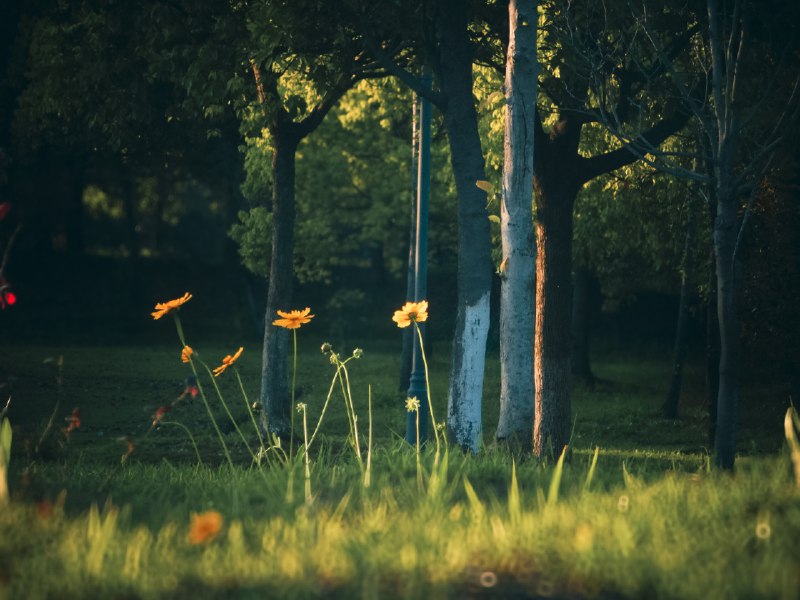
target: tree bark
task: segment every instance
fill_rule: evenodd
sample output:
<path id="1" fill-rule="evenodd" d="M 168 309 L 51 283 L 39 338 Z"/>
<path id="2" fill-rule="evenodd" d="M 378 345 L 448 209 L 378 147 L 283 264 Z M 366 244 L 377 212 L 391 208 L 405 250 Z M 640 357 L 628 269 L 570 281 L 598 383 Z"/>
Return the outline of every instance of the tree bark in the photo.
<path id="1" fill-rule="evenodd" d="M 664 417 L 670 419 L 677 419 L 679 414 L 679 405 L 682 383 L 682 370 L 685 357 L 689 322 L 689 298 L 693 276 L 693 270 L 694 220 L 694 210 L 690 200 L 689 210 L 683 257 L 683 271 L 675 339 L 673 351 L 672 371 L 669 389 L 662 408 Z"/>
<path id="2" fill-rule="evenodd" d="M 500 350 L 501 384 L 499 421 L 495 436 L 497 440 L 528 449 L 532 446 L 534 395 L 533 364 L 534 310 L 534 240 L 532 206 L 533 190 L 534 129 L 538 65 L 536 55 L 537 1 L 509 0 L 509 19 L 510 31 L 506 64 L 505 87 L 506 101 L 503 185 L 501 211 L 501 230 L 503 254 L 502 282 L 500 305 Z"/>
<path id="3" fill-rule="evenodd" d="M 573 279 L 574 283 L 573 290 L 572 323 L 573 348 L 572 355 L 572 375 L 577 379 L 591 386 L 594 382 L 594 377 L 591 367 L 589 338 L 592 303 L 592 276 L 588 268 L 581 266 L 574 270 Z"/>
<path id="4" fill-rule="evenodd" d="M 568 443 L 570 434 L 571 350 L 572 343 L 570 334 L 572 297 L 571 276 L 573 209 L 578 187 L 561 188 L 556 177 L 551 181 L 537 173 L 536 187 L 537 225 L 536 293 L 536 312 L 534 358 L 535 390 L 535 415 L 533 441 L 534 453 L 537 457 L 557 457 Z"/>
<path id="5" fill-rule="evenodd" d="M 482 434 L 481 412 L 486 343 L 488 334 L 491 284 L 490 234 L 485 192 L 476 187 L 476 181 L 485 179 L 485 168 L 472 89 L 472 58 L 470 50 L 466 7 L 464 0 L 448 0 L 443 3 L 439 17 L 440 50 L 439 79 L 441 89 L 447 100 L 444 114 L 458 199 L 458 304 L 453 345 L 452 363 L 448 399 L 448 424 L 452 440 L 465 449 L 478 452 Z"/>
<path id="6" fill-rule="evenodd" d="M 418 110 L 419 100 L 414 94 L 412 118 L 412 142 L 411 169 L 412 179 L 411 188 L 412 192 L 411 197 L 409 233 L 409 248 L 407 270 L 407 280 L 406 297 L 407 301 L 413 301 L 415 293 L 415 280 L 414 269 L 415 265 L 417 205 L 418 153 Z M 408 390 L 412 368 L 413 346 L 413 332 L 412 327 L 402 329 L 402 343 L 401 366 L 399 385 L 399 391 L 404 393 Z"/>
<path id="7" fill-rule="evenodd" d="M 272 247 L 264 332 L 261 387 L 261 398 L 270 431 L 285 441 L 290 439 L 291 408 L 291 396 L 288 384 L 288 330 L 271 325 L 277 317 L 277 310 L 287 310 L 291 308 L 293 281 L 293 248 L 295 213 L 295 159 L 299 138 L 288 125 L 284 131 L 273 132 L 274 150 L 272 165 Z"/>
<path id="8" fill-rule="evenodd" d="M 718 467 L 731 471 L 734 466 L 736 447 L 736 427 L 738 415 L 738 363 L 739 331 L 735 300 L 734 253 L 738 233 L 737 198 L 733 190 L 718 187 L 717 217 L 714 226 L 714 240 L 716 259 L 717 295 L 717 310 L 719 322 L 720 346 L 719 379 L 715 441 L 716 463 Z"/>

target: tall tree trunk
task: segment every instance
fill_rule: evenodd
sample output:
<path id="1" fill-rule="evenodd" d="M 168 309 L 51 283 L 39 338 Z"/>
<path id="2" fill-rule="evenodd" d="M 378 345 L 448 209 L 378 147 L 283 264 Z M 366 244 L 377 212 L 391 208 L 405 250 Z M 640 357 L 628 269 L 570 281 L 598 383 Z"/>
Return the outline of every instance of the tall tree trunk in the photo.
<path id="1" fill-rule="evenodd" d="M 536 313 L 534 358 L 535 388 L 534 454 L 538 457 L 552 455 L 557 457 L 568 443 L 570 434 L 571 350 L 572 343 L 570 334 L 572 297 L 571 280 L 573 208 L 578 187 L 564 189 L 556 181 L 548 182 L 548 176 L 537 173 L 536 187 L 537 227 Z"/>
<path id="2" fill-rule="evenodd" d="M 682 380 L 683 364 L 685 359 L 689 321 L 689 298 L 693 276 L 693 258 L 694 232 L 695 228 L 693 200 L 690 201 L 683 257 L 683 267 L 678 316 L 673 352 L 672 371 L 669 389 L 662 409 L 664 417 L 670 419 L 678 419 Z"/>
<path id="3" fill-rule="evenodd" d="M 447 100 L 444 116 L 458 198 L 458 299 L 448 399 L 448 424 L 452 439 L 463 448 L 477 453 L 482 434 L 481 408 L 486 344 L 489 326 L 491 279 L 490 234 L 485 192 L 476 187 L 476 181 L 485 179 L 485 168 L 472 89 L 472 61 L 467 24 L 467 12 L 464 0 L 448 0 L 443 3 L 439 17 L 440 47 L 440 87 Z"/>
<path id="4" fill-rule="evenodd" d="M 737 198 L 733 190 L 718 188 L 717 216 L 714 227 L 714 241 L 716 257 L 717 295 L 717 308 L 719 323 L 720 342 L 719 387 L 717 402 L 717 422 L 715 439 L 716 465 L 724 469 L 733 470 L 736 450 L 736 428 L 738 413 L 738 361 L 739 331 L 735 300 L 734 253 L 738 233 Z M 721 177 L 718 181 L 725 182 L 725 178 Z"/>
<path id="5" fill-rule="evenodd" d="M 285 441 L 289 441 L 291 422 L 291 397 L 288 385 L 288 330 L 271 325 L 277 317 L 277 310 L 291 310 L 293 279 L 293 247 L 295 213 L 295 160 L 299 138 L 290 130 L 279 132 L 274 137 L 274 151 L 272 165 L 272 245 L 270 271 L 265 319 L 261 385 L 261 398 L 270 431 Z"/>
<path id="6" fill-rule="evenodd" d="M 717 297 L 716 254 L 712 242 L 709 270 L 709 288 L 707 301 L 706 322 L 706 395 L 708 411 L 708 448 L 715 448 L 717 412 L 717 401 L 719 389 L 719 368 L 720 358 L 719 323 L 717 309 Z M 715 218 L 711 220 L 713 228 Z"/>
<path id="7" fill-rule="evenodd" d="M 406 301 L 413 301 L 415 293 L 415 278 L 414 271 L 415 263 L 417 206 L 418 154 L 419 131 L 418 126 L 418 115 L 419 99 L 414 94 L 412 116 L 412 138 L 411 171 L 412 176 L 411 191 L 412 189 L 409 231 L 409 247 L 407 271 Z M 413 332 L 412 327 L 402 329 L 402 343 L 401 366 L 399 385 L 399 391 L 407 392 L 412 369 L 413 345 Z"/>
<path id="8" fill-rule="evenodd" d="M 534 122 L 537 91 L 536 27 L 537 21 L 537 1 L 509 0 L 510 32 L 506 64 L 505 87 L 506 101 L 503 184 L 501 211 L 501 230 L 503 253 L 502 281 L 500 307 L 500 350 L 501 384 L 499 421 L 495 436 L 498 441 L 505 441 L 529 449 L 532 444 L 534 385 L 533 376 L 534 294 L 534 240 L 532 206 L 533 196 Z"/>
<path id="9" fill-rule="evenodd" d="M 591 369 L 589 335 L 592 303 L 592 276 L 588 268 L 581 266 L 575 269 L 573 276 L 574 285 L 573 290 L 572 323 L 573 348 L 572 355 L 572 375 L 590 386 L 594 384 L 594 376 Z"/>

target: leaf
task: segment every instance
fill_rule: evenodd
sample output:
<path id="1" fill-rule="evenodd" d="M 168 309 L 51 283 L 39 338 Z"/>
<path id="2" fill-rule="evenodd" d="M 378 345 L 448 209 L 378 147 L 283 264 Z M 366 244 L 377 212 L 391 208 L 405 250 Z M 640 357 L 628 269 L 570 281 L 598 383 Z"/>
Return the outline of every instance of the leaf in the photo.
<path id="1" fill-rule="evenodd" d="M 508 494 L 508 505 L 510 518 L 514 521 L 518 520 L 521 515 L 521 503 L 520 494 L 516 471 L 515 461 L 512 461 L 511 481 Z"/>
<path id="2" fill-rule="evenodd" d="M 564 446 L 560 457 L 558 460 L 550 483 L 547 500 L 547 505 L 555 505 L 558 500 L 559 488 L 563 473 L 563 465 L 568 446 Z"/>
<path id="3" fill-rule="evenodd" d="M 0 425 L 0 465 L 9 465 L 10 460 L 12 436 L 12 432 L 9 420 L 5 418 Z"/>
<path id="4" fill-rule="evenodd" d="M 599 454 L 599 446 L 597 446 L 594 453 L 586 479 L 584 485 L 584 491 L 588 491 L 593 479 L 596 468 L 597 463 Z"/>
<path id="5" fill-rule="evenodd" d="M 483 504 L 466 476 L 464 476 L 464 487 L 470 504 L 473 516 L 477 519 L 482 518 L 485 512 L 485 509 Z"/>
<path id="6" fill-rule="evenodd" d="M 787 410 L 784 421 L 785 435 L 790 448 L 791 458 L 794 468 L 796 488 L 800 491 L 800 442 L 798 439 L 797 431 L 800 418 L 795 408 L 791 405 Z"/>
<path id="7" fill-rule="evenodd" d="M 480 189 L 489 194 L 493 193 L 493 188 L 491 184 L 485 180 L 477 180 L 475 185 Z"/>

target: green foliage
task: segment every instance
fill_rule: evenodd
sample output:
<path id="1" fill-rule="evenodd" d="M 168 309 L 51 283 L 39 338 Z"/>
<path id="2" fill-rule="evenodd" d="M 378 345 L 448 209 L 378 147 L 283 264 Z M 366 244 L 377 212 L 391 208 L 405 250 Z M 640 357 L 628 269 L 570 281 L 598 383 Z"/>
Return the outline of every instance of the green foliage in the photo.
<path id="1" fill-rule="evenodd" d="M 231 227 L 230 236 L 237 244 L 243 265 L 254 274 L 265 277 L 269 275 L 271 253 L 272 213 L 262 206 L 258 206 L 246 211 L 242 211 L 238 213 L 239 222 Z"/>

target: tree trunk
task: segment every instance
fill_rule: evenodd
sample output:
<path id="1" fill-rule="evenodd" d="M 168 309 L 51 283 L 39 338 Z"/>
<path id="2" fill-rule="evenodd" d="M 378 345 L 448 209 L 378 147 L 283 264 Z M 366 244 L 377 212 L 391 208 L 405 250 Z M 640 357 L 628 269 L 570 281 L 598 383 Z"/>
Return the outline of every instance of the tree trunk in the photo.
<path id="1" fill-rule="evenodd" d="M 419 139 L 418 130 L 418 112 L 419 100 L 414 94 L 412 116 L 412 143 L 411 164 L 412 186 L 409 234 L 409 248 L 407 270 L 407 278 L 406 301 L 413 301 L 415 293 L 415 278 L 414 271 L 415 267 L 416 231 L 417 184 L 418 146 Z M 409 327 L 402 330 L 402 343 L 401 366 L 399 385 L 399 391 L 406 393 L 408 389 L 412 369 L 413 345 L 413 329 Z"/>
<path id="2" fill-rule="evenodd" d="M 567 188 L 563 169 L 569 168 L 563 163 L 558 172 L 538 173 L 536 179 L 537 231 L 536 312 L 534 358 L 535 388 L 534 454 L 539 458 L 551 455 L 556 458 L 569 442 L 571 411 L 570 401 L 571 347 L 571 312 L 572 300 L 571 277 L 573 208 L 578 189 L 577 185 Z"/>
<path id="3" fill-rule="evenodd" d="M 737 199 L 733 190 L 721 189 L 718 192 L 717 215 L 714 227 L 714 242 L 716 257 L 717 295 L 717 308 L 719 323 L 720 342 L 719 387 L 717 402 L 717 422 L 715 440 L 716 462 L 718 467 L 731 471 L 734 465 L 736 449 L 736 430 L 738 407 L 738 319 L 736 313 L 734 267 L 734 251 L 738 234 Z M 719 181 L 724 182 L 722 176 Z"/>
<path id="4" fill-rule="evenodd" d="M 670 419 L 677 419 L 679 412 L 679 404 L 682 382 L 682 370 L 685 357 L 689 322 L 689 297 L 693 275 L 694 215 L 693 203 L 690 201 L 683 257 L 683 272 L 675 339 L 673 351 L 672 372 L 669 389 L 662 409 L 664 417 Z"/>
<path id="5" fill-rule="evenodd" d="M 496 439 L 529 449 L 532 444 L 534 385 L 533 376 L 534 296 L 534 241 L 532 208 L 533 194 L 534 124 L 537 90 L 536 28 L 537 20 L 537 2 L 509 0 L 510 33 L 507 56 L 505 83 L 506 104 L 501 225 L 503 260 L 500 312 L 500 355 L 501 377 L 500 410 Z"/>
<path id="6" fill-rule="evenodd" d="M 277 310 L 291 310 L 293 275 L 293 245 L 295 214 L 295 160 L 299 138 L 290 131 L 274 133 L 274 151 L 272 165 L 272 247 L 266 311 L 265 315 L 261 386 L 261 398 L 270 431 L 285 441 L 290 439 L 291 408 L 291 397 L 288 381 L 288 330 L 271 325 L 277 317 Z"/>
<path id="7" fill-rule="evenodd" d="M 448 399 L 448 424 L 452 440 L 463 448 L 477 453 L 482 434 L 481 409 L 486 344 L 489 326 L 491 279 L 490 234 L 485 192 L 476 187 L 476 181 L 485 179 L 485 168 L 472 89 L 472 62 L 467 25 L 467 11 L 463 0 L 447 0 L 442 6 L 439 26 L 441 38 L 439 83 L 447 102 L 444 114 L 458 199 L 458 299 Z"/>
<path id="8" fill-rule="evenodd" d="M 587 267 L 576 267 L 573 278 L 574 282 L 573 294 L 572 321 L 573 350 L 572 359 L 572 375 L 590 386 L 594 384 L 594 376 L 591 369 L 589 335 L 591 314 L 592 296 L 592 276 Z"/>

